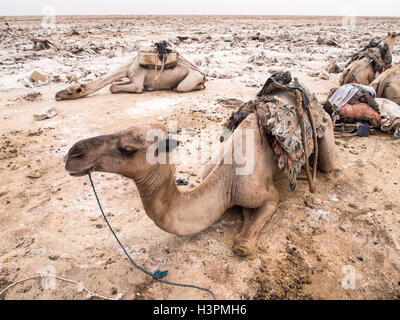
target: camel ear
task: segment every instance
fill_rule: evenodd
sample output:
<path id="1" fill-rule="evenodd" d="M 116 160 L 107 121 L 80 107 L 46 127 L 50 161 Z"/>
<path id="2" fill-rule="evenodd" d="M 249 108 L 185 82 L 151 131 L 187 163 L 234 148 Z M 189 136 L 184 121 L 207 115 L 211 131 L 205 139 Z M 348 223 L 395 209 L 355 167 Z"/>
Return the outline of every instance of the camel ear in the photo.
<path id="1" fill-rule="evenodd" d="M 174 150 L 179 144 L 179 141 L 178 141 L 174 139 L 168 139 L 170 138 L 159 141 L 157 144 L 157 151 L 158 153 L 165 152 L 170 152 Z"/>

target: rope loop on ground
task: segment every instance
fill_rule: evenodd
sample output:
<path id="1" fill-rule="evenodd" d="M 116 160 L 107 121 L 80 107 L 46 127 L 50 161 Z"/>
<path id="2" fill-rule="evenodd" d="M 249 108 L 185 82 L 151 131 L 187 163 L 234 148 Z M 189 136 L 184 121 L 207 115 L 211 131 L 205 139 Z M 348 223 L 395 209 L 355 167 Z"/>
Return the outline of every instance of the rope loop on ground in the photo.
<path id="1" fill-rule="evenodd" d="M 93 182 L 90 173 L 88 173 L 89 180 L 95 196 L 98 205 L 101 213 L 105 221 L 111 232 L 123 251 L 134 267 L 135 267 L 146 274 L 150 276 L 157 281 L 170 285 L 183 287 L 192 288 L 200 290 L 205 291 L 212 295 L 213 300 L 217 300 L 215 294 L 209 289 L 193 285 L 176 283 L 168 281 L 161 279 L 168 274 L 168 270 L 163 271 L 157 270 L 153 273 L 150 272 L 135 263 L 126 250 L 122 244 L 113 230 L 104 213 Z"/>

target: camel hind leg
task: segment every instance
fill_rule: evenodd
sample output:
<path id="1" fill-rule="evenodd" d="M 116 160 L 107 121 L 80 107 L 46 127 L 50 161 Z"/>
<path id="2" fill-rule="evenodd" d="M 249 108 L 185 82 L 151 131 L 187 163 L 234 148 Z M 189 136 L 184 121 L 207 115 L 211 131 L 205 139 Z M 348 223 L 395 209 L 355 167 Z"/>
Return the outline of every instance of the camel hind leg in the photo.
<path id="1" fill-rule="evenodd" d="M 318 160 L 318 165 L 321 171 L 327 173 L 333 170 L 335 166 L 335 141 L 332 121 L 330 117 L 326 113 L 328 120 L 328 125 L 325 133 L 323 137 L 318 140 L 319 155 Z"/>
<path id="2" fill-rule="evenodd" d="M 176 89 L 177 92 L 183 92 L 181 93 L 190 92 L 196 90 L 201 90 L 205 89 L 204 82 L 204 75 L 199 72 L 195 70 L 190 70 L 188 74 L 179 84 Z"/>
<path id="3" fill-rule="evenodd" d="M 129 82 L 122 83 L 118 83 L 114 84 L 110 87 L 110 91 L 113 93 L 142 93 L 144 90 L 144 85 L 145 75 L 143 74 L 138 73 L 134 74 L 133 71 L 129 76 Z"/>
<path id="4" fill-rule="evenodd" d="M 123 82 L 121 81 L 117 83 L 113 83 L 109 90 L 113 93 L 141 93 L 144 91 L 145 73 L 142 68 L 140 68 L 137 64 L 133 64 L 129 67 L 127 76 L 129 80 Z"/>

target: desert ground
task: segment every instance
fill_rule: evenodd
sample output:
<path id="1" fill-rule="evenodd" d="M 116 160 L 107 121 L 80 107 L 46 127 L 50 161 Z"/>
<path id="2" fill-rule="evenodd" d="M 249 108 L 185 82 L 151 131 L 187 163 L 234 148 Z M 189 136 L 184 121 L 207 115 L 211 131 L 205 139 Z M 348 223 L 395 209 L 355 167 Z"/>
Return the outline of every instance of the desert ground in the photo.
<path id="1" fill-rule="evenodd" d="M 56 18 L 55 27 L 42 28 L 42 17 L 2 17 L 1 21 L 10 23 L 12 31 L 0 33 L 0 292 L 13 282 L 44 272 L 75 281 L 102 296 L 121 299 L 210 299 L 208 292 L 189 288 L 173 287 L 157 282 L 132 266 L 110 233 L 99 211 L 87 177 L 73 178 L 65 171 L 63 159 L 70 147 L 79 140 L 128 128 L 135 122 L 150 119 L 168 125 L 173 119 L 178 125 L 177 137 L 181 143 L 177 150 L 187 161 L 177 166 L 176 178 L 189 182 L 183 189 L 193 189 L 200 183 L 203 164 L 195 160 L 193 151 L 205 130 L 219 132 L 224 122 L 242 101 L 253 99 L 268 77 L 278 70 L 291 70 L 323 103 L 331 89 L 337 85 L 339 74 L 325 71 L 325 67 L 334 62 L 342 69 L 350 55 L 373 39 L 385 37 L 388 31 L 400 31 L 400 18 L 357 18 L 353 29 L 344 24 L 341 17 L 193 16 L 68 16 Z M 318 173 L 317 193 L 309 193 L 307 181 L 299 180 L 293 193 L 286 178 L 276 183 L 281 197 L 277 212 L 261 231 L 254 253 L 244 258 L 233 254 L 232 247 L 234 237 L 241 230 L 242 220 L 239 208 L 229 209 L 220 221 L 205 231 L 193 236 L 176 236 L 160 230 L 145 213 L 135 185 L 131 180 L 114 174 L 94 173 L 93 178 L 108 219 L 135 262 L 149 270 L 170 270 L 166 280 L 209 288 L 221 299 L 400 299 L 400 139 L 394 139 L 393 135 L 379 132 L 368 137 L 336 138 L 337 158 L 336 169 L 330 174 Z M 86 98 L 68 101 L 55 101 L 55 93 L 67 87 L 72 78 L 84 82 L 98 78 L 134 57 L 139 47 L 157 40 L 170 40 L 183 55 L 207 74 L 206 90 L 187 93 L 162 91 L 139 94 L 111 94 L 107 87 Z M 21 282 L 5 292 L 0 299 L 88 299 L 86 293 L 75 284 L 58 280 L 50 286 L 42 278 Z M 33 48 L 32 38 L 46 38 L 57 46 L 38 51 Z M 45 112 L 53 106 L 57 114 L 51 118 L 39 121 L 33 116 Z M 394 65 L 400 62 L 400 44 L 396 44 L 393 55 Z M 45 81 L 33 81 L 29 78 L 35 70 L 46 77 Z"/>

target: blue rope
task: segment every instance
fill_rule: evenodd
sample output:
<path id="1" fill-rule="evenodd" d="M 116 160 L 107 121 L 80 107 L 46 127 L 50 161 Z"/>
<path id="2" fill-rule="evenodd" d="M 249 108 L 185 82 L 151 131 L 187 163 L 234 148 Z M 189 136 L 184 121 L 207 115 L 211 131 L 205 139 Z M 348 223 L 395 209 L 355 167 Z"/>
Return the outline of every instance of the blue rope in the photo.
<path id="1" fill-rule="evenodd" d="M 202 290 L 207 292 L 211 294 L 214 300 L 216 300 L 216 296 L 211 290 L 197 286 L 193 285 L 175 283 L 170 281 L 162 280 L 168 273 L 168 270 L 163 271 L 157 270 L 153 273 L 150 272 L 136 264 L 132 259 L 122 244 L 113 230 L 106 217 L 103 210 L 90 174 L 89 172 L 88 175 L 92 188 L 100 210 L 105 221 L 113 235 L 122 249 L 125 254 L 133 265 L 135 267 L 153 278 L 157 281 L 167 284 L 177 286 L 192 288 Z"/>

